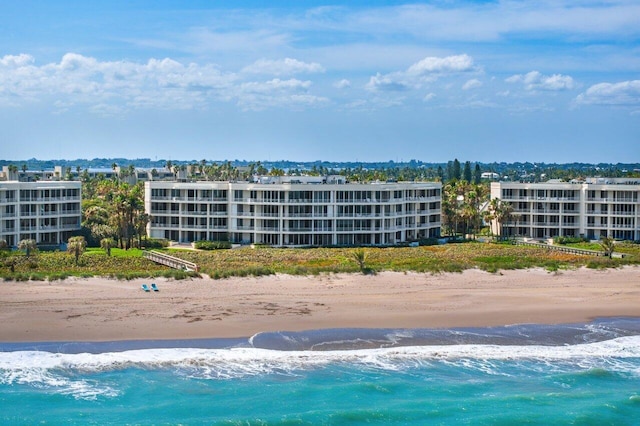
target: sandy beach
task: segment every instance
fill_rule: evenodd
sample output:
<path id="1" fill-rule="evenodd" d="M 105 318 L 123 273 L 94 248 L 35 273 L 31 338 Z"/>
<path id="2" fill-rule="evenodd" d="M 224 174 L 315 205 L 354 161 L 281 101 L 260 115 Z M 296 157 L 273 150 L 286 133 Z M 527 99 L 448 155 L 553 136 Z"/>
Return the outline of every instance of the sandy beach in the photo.
<path id="1" fill-rule="evenodd" d="M 550 324 L 586 321 L 596 317 L 640 316 L 640 267 L 626 267 L 622 269 L 600 271 L 585 269 L 552 273 L 539 269 L 501 272 L 496 275 L 472 269 L 459 274 L 427 274 L 384 272 L 373 276 L 343 274 L 302 277 L 283 275 L 216 280 L 206 279 L 176 280 L 155 279 L 160 291 L 146 293 L 139 287 L 144 283 L 151 284 L 151 280 L 120 281 L 102 278 L 77 279 L 49 282 L 0 282 L 0 342 L 89 341 L 247 337 L 262 331 L 294 331 L 334 328 L 435 328 L 540 323 Z"/>

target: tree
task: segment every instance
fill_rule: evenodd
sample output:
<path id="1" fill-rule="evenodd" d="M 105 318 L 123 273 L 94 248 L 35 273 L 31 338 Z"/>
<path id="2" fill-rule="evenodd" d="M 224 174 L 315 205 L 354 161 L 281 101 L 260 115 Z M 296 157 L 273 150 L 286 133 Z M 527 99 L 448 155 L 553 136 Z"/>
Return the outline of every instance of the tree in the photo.
<path id="1" fill-rule="evenodd" d="M 615 246 L 615 242 L 613 238 L 607 237 L 603 237 L 600 241 L 600 245 L 604 252 L 607 257 L 611 258 L 614 251 Z"/>
<path id="2" fill-rule="evenodd" d="M 367 257 L 366 252 L 362 249 L 358 249 L 351 253 L 353 258 L 356 261 L 359 267 L 360 271 L 364 274 L 366 271 L 366 261 Z"/>
<path id="3" fill-rule="evenodd" d="M 456 158 L 453 163 L 452 170 L 452 178 L 456 180 L 460 180 L 461 176 L 461 166 L 459 160 Z"/>
<path id="4" fill-rule="evenodd" d="M 18 249 L 24 251 L 27 258 L 29 258 L 32 253 L 37 249 L 37 244 L 35 240 L 31 239 L 22 239 L 18 244 Z"/>
<path id="5" fill-rule="evenodd" d="M 466 181 L 470 183 L 472 182 L 472 176 L 471 165 L 469 161 L 466 161 L 464 166 L 463 175 L 463 179 Z"/>
<path id="6" fill-rule="evenodd" d="M 481 169 L 478 163 L 476 163 L 475 166 L 473 180 L 474 178 L 474 184 L 478 185 L 481 183 L 481 179 L 482 175 Z"/>
<path id="7" fill-rule="evenodd" d="M 84 237 L 80 236 L 70 237 L 67 244 L 67 252 L 73 254 L 75 257 L 75 265 L 78 266 L 79 258 L 84 252 L 86 248 L 86 242 Z"/>
<path id="8" fill-rule="evenodd" d="M 495 198 L 490 201 L 488 208 L 490 210 L 494 220 L 497 222 L 498 232 L 497 232 L 501 239 L 505 239 L 505 232 L 504 228 L 510 219 L 512 215 L 513 211 L 513 207 L 510 203 L 506 202 L 502 202 L 499 198 Z"/>
<path id="9" fill-rule="evenodd" d="M 488 207 L 483 213 L 483 219 L 489 226 L 490 235 L 493 237 L 495 235 L 493 231 L 493 222 L 495 218 L 495 217 L 492 212 Z"/>
<path id="10" fill-rule="evenodd" d="M 100 245 L 102 249 L 106 252 L 107 256 L 111 256 L 111 249 L 116 246 L 116 241 L 112 238 L 104 238 L 100 241 Z"/>

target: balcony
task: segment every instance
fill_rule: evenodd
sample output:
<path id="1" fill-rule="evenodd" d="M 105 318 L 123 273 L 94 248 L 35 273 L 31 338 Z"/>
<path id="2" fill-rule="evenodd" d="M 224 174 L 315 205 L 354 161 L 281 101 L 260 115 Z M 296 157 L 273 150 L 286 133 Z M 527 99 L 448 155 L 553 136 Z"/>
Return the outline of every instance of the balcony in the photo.
<path id="1" fill-rule="evenodd" d="M 78 229 L 80 228 L 80 224 L 63 224 L 59 226 L 59 229 Z"/>
<path id="2" fill-rule="evenodd" d="M 180 228 L 187 229 L 208 229 L 208 225 L 187 224 L 186 224 L 185 225 L 181 225 Z"/>

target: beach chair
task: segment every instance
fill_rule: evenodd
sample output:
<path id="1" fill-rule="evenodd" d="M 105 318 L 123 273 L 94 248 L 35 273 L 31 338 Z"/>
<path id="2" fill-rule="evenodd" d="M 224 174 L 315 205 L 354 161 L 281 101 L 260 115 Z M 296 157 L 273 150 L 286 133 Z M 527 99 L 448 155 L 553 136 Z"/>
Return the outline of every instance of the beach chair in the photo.
<path id="1" fill-rule="evenodd" d="M 141 288 L 146 292 L 149 292 L 150 290 L 148 286 L 146 285 L 148 284 L 142 284 Z"/>
<path id="2" fill-rule="evenodd" d="M 152 282 L 151 287 L 153 290 L 153 291 L 158 292 L 159 290 L 159 289 L 155 283 L 153 283 Z"/>

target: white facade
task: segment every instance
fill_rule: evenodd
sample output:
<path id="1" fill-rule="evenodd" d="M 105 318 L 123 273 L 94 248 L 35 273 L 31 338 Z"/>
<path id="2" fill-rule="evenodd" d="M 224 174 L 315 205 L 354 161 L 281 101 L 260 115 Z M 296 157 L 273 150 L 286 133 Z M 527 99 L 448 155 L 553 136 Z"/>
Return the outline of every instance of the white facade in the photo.
<path id="1" fill-rule="evenodd" d="M 640 179 L 606 178 L 589 178 L 585 182 L 567 183 L 554 182 L 536 183 L 497 182 L 491 183 L 491 198 L 498 198 L 513 205 L 513 217 L 504 228 L 508 236 L 516 236 L 538 238 L 551 238 L 557 236 L 580 236 L 595 240 L 606 236 L 624 240 L 640 241 Z"/>
<path id="2" fill-rule="evenodd" d="M 66 242 L 73 233 L 81 229 L 81 183 L 64 181 L 36 182 L 2 181 L 0 185 L 0 239 L 5 240 L 9 246 L 16 246 L 21 239 L 32 239 L 42 245 L 57 245 Z"/>
<path id="3" fill-rule="evenodd" d="M 362 184 L 301 183 L 294 181 L 287 183 L 269 183 L 197 182 L 188 183 L 155 181 L 145 182 L 145 210 L 152 217 L 147 231 L 150 237 L 185 242 L 226 239 L 240 243 L 261 243 L 278 246 L 383 245 L 390 245 L 421 238 L 440 236 L 441 183 L 396 183 Z"/>

